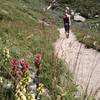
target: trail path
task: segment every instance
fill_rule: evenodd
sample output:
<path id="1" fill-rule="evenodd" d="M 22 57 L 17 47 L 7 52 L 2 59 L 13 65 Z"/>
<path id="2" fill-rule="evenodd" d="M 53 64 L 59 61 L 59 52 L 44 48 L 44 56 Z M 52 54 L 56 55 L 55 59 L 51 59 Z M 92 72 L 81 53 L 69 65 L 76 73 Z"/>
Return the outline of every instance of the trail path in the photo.
<path id="1" fill-rule="evenodd" d="M 74 75 L 75 80 L 83 89 L 85 91 L 87 87 L 88 93 L 89 95 L 90 93 L 94 95 L 96 94 L 96 98 L 99 97 L 100 97 L 100 89 L 99 91 L 100 87 L 100 53 L 95 50 L 91 49 L 89 49 L 85 48 L 84 44 L 79 43 L 76 38 L 74 34 L 71 32 L 68 39 L 66 37 L 64 31 L 63 27 L 62 29 L 59 29 L 60 35 L 59 39 L 56 41 L 54 45 L 55 45 L 55 51 L 59 58 L 63 59 L 70 67 L 69 67 L 72 72 Z"/>

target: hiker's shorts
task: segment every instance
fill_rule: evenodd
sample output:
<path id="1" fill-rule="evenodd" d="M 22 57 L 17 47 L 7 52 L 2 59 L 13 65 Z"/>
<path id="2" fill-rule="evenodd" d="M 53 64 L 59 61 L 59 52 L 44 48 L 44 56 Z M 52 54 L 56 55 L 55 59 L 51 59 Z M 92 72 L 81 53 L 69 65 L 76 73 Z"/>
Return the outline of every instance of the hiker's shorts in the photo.
<path id="1" fill-rule="evenodd" d="M 65 32 L 68 32 L 69 34 L 69 23 L 65 23 L 67 24 L 64 24 Z"/>

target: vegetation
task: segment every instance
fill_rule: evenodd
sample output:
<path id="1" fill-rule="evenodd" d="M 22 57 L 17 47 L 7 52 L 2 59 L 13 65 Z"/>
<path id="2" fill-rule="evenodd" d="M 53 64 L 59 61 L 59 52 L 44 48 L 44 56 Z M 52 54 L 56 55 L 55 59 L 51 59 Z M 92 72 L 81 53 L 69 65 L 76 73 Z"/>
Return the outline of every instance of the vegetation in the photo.
<path id="1" fill-rule="evenodd" d="M 92 18 L 96 15 L 100 15 L 100 1 L 98 0 L 94 1 L 96 0 L 84 0 L 86 1 L 82 0 L 57 0 L 57 1 L 61 6 L 62 7 L 68 6 L 72 8 L 72 10 L 73 8 L 75 12 L 78 12 L 83 16 L 87 18 Z"/>
<path id="2" fill-rule="evenodd" d="M 45 87 L 48 91 L 48 96 L 41 96 L 41 99 L 50 100 L 57 100 L 58 98 L 62 98 L 65 100 L 74 100 L 75 97 L 76 87 L 72 79 L 72 76 L 68 69 L 69 68 L 66 68 L 63 62 L 58 59 L 54 53 L 53 43 L 58 37 L 58 33 L 55 24 L 52 23 L 53 18 L 51 17 L 51 13 L 46 12 L 44 13 L 42 8 L 45 7 L 45 3 L 39 0 L 0 0 L 0 100 L 15 100 L 16 96 L 16 99 L 20 99 L 25 98 L 23 100 L 26 98 L 24 97 L 30 98 L 28 94 L 24 91 L 26 91 L 26 87 L 29 83 L 29 75 L 31 71 L 29 69 L 29 73 L 24 73 L 22 78 L 19 82 L 16 78 L 16 74 L 14 75 L 12 74 L 11 67 L 12 69 L 11 64 L 12 58 L 16 58 L 19 62 L 21 58 L 22 59 L 27 59 L 28 63 L 30 64 L 30 68 L 32 67 L 32 71 L 35 72 L 36 69 L 34 63 L 34 59 L 36 54 L 39 53 L 43 56 L 42 58 L 41 67 L 42 65 L 42 70 L 39 76 L 39 80 L 43 83 Z M 43 24 L 45 23 L 41 21 L 45 19 L 46 24 Z M 23 92 L 25 96 L 22 95 Z M 19 94 L 20 95 L 22 96 L 20 98 Z M 24 87 L 23 89 L 22 91 L 22 87 Z M 66 71 L 63 70 L 67 69 L 66 70 Z"/>
<path id="3" fill-rule="evenodd" d="M 80 13 L 80 15 L 86 18 L 86 21 L 84 23 L 78 22 L 74 22 L 73 20 L 72 30 L 75 32 L 76 36 L 80 42 L 85 43 L 87 48 L 93 48 L 99 51 L 100 51 L 100 4 L 98 0 L 94 1 L 96 0 L 90 0 L 92 1 L 88 0 L 84 1 L 85 0 L 57 0 L 57 4 L 55 8 L 55 11 L 56 9 L 59 13 L 60 11 L 59 15 L 58 16 L 60 17 L 64 14 L 60 12 L 63 12 L 64 12 L 65 8 L 65 7 L 69 7 L 69 11 L 70 9 L 69 13 L 72 9 L 75 13 Z"/>
<path id="4" fill-rule="evenodd" d="M 97 20 L 93 21 L 95 20 L 89 20 L 83 23 L 79 22 L 81 23 L 74 22 L 72 26 L 72 29 L 74 33 L 75 33 L 78 40 L 86 45 L 87 48 L 93 48 L 97 50 L 98 51 L 100 51 L 100 33 L 99 35 L 100 31 L 99 24 L 99 20 L 95 21 Z"/>
<path id="5" fill-rule="evenodd" d="M 45 4 L 49 2 L 46 0 L 0 0 L 0 100 L 25 100 L 26 96 L 27 100 L 31 100 L 30 98 L 34 99 L 34 95 L 33 95 L 29 92 L 27 92 L 27 88 L 25 87 L 28 87 L 30 83 L 30 74 L 35 73 L 36 73 L 35 55 L 38 54 L 42 55 L 41 62 L 41 70 L 39 74 L 38 78 L 41 84 L 43 85 L 39 84 L 39 86 L 45 88 L 47 93 L 39 96 L 41 100 L 84 100 L 85 97 L 89 98 L 90 100 L 94 99 L 91 97 L 91 98 L 86 95 L 82 94 L 77 97 L 76 93 L 80 91 L 77 90 L 77 86 L 73 80 L 73 77 L 69 70 L 64 64 L 64 62 L 58 59 L 56 54 L 54 52 L 53 43 L 57 40 L 58 36 L 58 33 L 57 28 L 55 23 L 56 19 L 59 20 L 58 22 L 57 20 L 57 26 L 60 22 L 60 18 L 62 15 L 62 10 L 58 12 L 57 13 L 57 9 L 54 11 L 45 11 L 44 13 L 43 9 L 48 5 Z M 22 69 L 22 75 L 20 78 L 20 75 L 16 73 L 15 66 L 20 67 L 21 63 L 18 63 L 25 58 L 24 64 L 28 66 L 27 71 L 25 68 L 24 72 Z M 59 3 L 61 4 L 66 2 L 67 4 L 67 0 L 63 1 L 64 0 L 61 1 L 59 0 L 58 4 Z M 37 90 L 39 95 L 40 94 L 41 94 L 39 90 L 41 89 L 39 87 Z M 13 63 L 12 64 L 12 59 L 17 62 L 17 64 Z M 68 4 L 71 6 L 73 3 Z"/>

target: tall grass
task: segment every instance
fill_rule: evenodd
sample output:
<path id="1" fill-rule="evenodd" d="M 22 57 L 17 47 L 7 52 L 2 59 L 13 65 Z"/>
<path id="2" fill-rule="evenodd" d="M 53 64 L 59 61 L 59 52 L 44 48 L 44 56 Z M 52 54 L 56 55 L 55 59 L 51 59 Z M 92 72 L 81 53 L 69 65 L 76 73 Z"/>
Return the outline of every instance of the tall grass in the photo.
<path id="1" fill-rule="evenodd" d="M 95 22 L 94 22 L 91 20 L 83 23 L 79 22 L 74 22 L 72 26 L 72 28 L 75 33 L 78 40 L 86 45 L 87 48 L 93 48 L 99 51 L 100 47 L 100 37 L 99 39 L 100 35 L 99 34 L 100 32 L 98 24 L 99 26 L 99 20 L 98 20 Z"/>
<path id="2" fill-rule="evenodd" d="M 65 70 L 65 66 L 63 62 L 57 58 L 57 57 L 54 52 L 54 49 L 53 44 L 56 40 L 58 37 L 58 32 L 56 27 L 54 23 L 51 23 L 53 19 L 47 13 L 43 13 L 41 8 L 40 5 L 41 5 L 39 0 L 13 0 L 1 0 L 0 3 L 1 3 L 0 8 L 1 9 L 0 12 L 1 19 L 0 20 L 0 47 L 1 49 L 0 54 L 1 54 L 4 47 L 9 48 L 11 57 L 15 57 L 19 59 L 22 58 L 24 58 L 28 60 L 33 68 L 34 70 L 34 65 L 33 61 L 34 59 L 34 55 L 37 53 L 41 53 L 43 56 L 43 60 L 42 65 L 43 69 L 41 73 L 40 74 L 40 81 L 45 84 L 45 86 L 49 91 L 49 95 L 51 100 L 57 100 L 59 96 L 65 100 L 73 100 L 74 98 L 74 92 L 76 91 L 76 87 L 73 81 L 68 78 L 72 76 L 71 75 L 68 69 Z M 14 100 L 14 93 L 13 95 L 12 90 L 8 91 L 6 91 L 3 89 L 1 83 L 0 86 L 0 100 L 10 100 Z M 46 19 L 44 20 L 49 23 L 49 26 L 47 26 L 43 23 L 45 22 L 41 23 L 38 20 Z M 0 77 L 2 77 L 5 79 L 3 80 L 11 81 L 11 79 L 8 79 L 4 78 L 3 74 L 0 74 Z M 1 62 L 0 65 L 1 66 L 3 57 L 0 55 Z M 4 75 L 8 70 L 8 68 L 7 71 L 3 71 Z M 9 68 L 10 66 L 8 63 L 7 67 Z M 67 81 L 63 81 L 64 78 Z M 9 97 L 13 97 L 11 98 L 9 99 Z M 67 70 L 67 74 L 66 72 Z"/>

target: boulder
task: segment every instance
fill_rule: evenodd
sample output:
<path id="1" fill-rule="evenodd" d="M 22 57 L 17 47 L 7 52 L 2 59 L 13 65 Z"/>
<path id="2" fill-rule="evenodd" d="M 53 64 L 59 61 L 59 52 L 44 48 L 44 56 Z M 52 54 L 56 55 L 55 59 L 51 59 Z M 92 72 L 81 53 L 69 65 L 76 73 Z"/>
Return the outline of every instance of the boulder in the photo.
<path id="1" fill-rule="evenodd" d="M 99 15 L 95 15 L 95 18 L 99 18 Z"/>
<path id="2" fill-rule="evenodd" d="M 84 22 L 86 19 L 83 17 L 77 14 L 74 15 L 74 20 L 77 21 Z"/>

